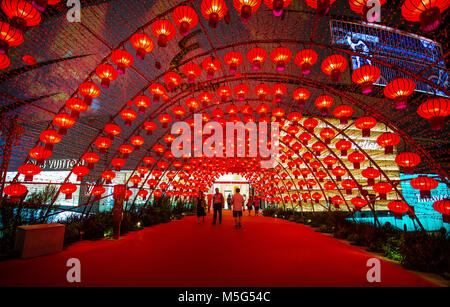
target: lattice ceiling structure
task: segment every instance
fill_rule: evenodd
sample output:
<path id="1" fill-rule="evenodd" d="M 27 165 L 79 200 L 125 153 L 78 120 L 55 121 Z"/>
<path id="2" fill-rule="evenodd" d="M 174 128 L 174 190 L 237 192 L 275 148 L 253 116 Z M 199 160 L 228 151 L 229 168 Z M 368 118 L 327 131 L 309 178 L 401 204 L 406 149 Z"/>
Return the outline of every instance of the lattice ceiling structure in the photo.
<path id="1" fill-rule="evenodd" d="M 80 162 L 71 170 L 95 183 L 92 195 L 79 205 L 88 207 L 96 201 L 117 169 L 134 170 L 128 181 L 131 201 L 170 191 L 169 196 L 193 195 L 197 189 L 207 189 L 218 176 L 229 171 L 240 173 L 250 181 L 258 194 L 272 202 L 297 206 L 307 210 L 324 210 L 329 202 L 344 210 L 362 207 L 372 210 L 396 205 L 399 211 L 405 210 L 398 175 L 400 165 L 411 162 L 415 172 L 438 174 L 437 181 L 448 183 L 448 127 L 445 122 L 449 109 L 447 97 L 407 90 L 419 82 L 449 96 L 448 83 L 438 85 L 423 77 L 420 71 L 397 67 L 392 63 L 374 59 L 369 67 L 353 71 L 351 56 L 371 57 L 332 43 L 331 20 L 361 23 L 364 0 L 333 0 L 325 16 L 319 16 L 315 8 L 317 1 L 308 0 L 284 1 L 284 10 L 275 12 L 272 1 L 242 0 L 178 1 L 81 1 L 81 23 L 67 21 L 65 2 L 49 4 L 36 25 L 30 24 L 23 36 L 24 42 L 15 47 L 11 44 L 0 80 L 2 127 L 12 120 L 24 129 L 14 146 L 6 169 L 19 172 L 11 182 L 4 183 L 11 196 L 12 187 L 25 179 L 24 174 L 38 172 L 32 167 L 18 169 L 30 164 L 42 165 L 44 160 L 71 157 Z M 191 120 L 194 113 L 203 113 L 206 120 L 278 121 L 282 123 L 281 154 L 275 169 L 259 169 L 259 159 L 244 158 L 210 159 L 199 158 L 175 159 L 170 156 L 170 127 L 176 119 L 177 111 L 183 120 Z M 412 21 L 410 6 L 419 1 L 381 1 L 381 25 L 421 35 L 443 44 L 444 56 L 439 61 L 447 61 L 448 0 L 429 0 L 430 6 L 441 6 L 441 23 L 436 30 L 423 32 L 418 21 Z M 386 87 L 369 85 L 377 80 L 381 67 L 387 67 L 405 76 Z M 427 105 L 440 106 L 440 130 L 432 130 L 423 112 L 432 113 Z M 69 195 L 82 184 L 69 175 L 61 186 L 60 192 Z M 370 138 L 382 145 L 378 149 L 366 148 L 360 143 L 369 139 L 367 129 L 372 129 Z M 425 192 L 436 183 L 431 179 L 417 185 Z M 2 31 L 13 20 L 4 8 Z M 406 99 L 396 98 L 400 88 L 407 96 L 407 107 L 403 108 Z M 258 54 L 255 48 L 262 49 L 264 60 L 257 64 Z M 219 7 L 216 25 L 210 9 Z M 249 18 L 248 7 L 240 8 L 242 3 L 255 6 Z M 80 167 L 97 160 L 92 169 Z M 19 4 L 28 1 L 9 0 L 2 2 Z M 3 145 L 7 144 L 5 127 L 2 136 Z M 337 79 L 337 64 L 344 64 Z M 185 16 L 191 24 L 179 22 Z M 342 153 L 349 144 L 348 154 Z M 67 126 L 67 134 L 60 130 Z M 302 93 L 310 96 L 303 100 Z"/>

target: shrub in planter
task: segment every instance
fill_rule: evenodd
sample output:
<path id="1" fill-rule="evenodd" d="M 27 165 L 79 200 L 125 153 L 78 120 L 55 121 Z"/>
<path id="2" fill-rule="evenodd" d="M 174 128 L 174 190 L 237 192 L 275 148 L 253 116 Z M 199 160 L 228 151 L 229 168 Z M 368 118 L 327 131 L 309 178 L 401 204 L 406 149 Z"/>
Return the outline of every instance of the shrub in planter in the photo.
<path id="1" fill-rule="evenodd" d="M 386 242 L 384 248 L 384 253 L 387 258 L 397 261 L 402 261 L 403 257 L 400 251 L 400 248 L 402 244 L 403 238 L 404 237 L 400 234 L 396 235 L 391 235 L 387 237 Z"/>
<path id="2" fill-rule="evenodd" d="M 351 233 L 347 238 L 351 243 L 353 245 L 363 246 L 365 243 L 364 237 L 361 234 L 357 233 Z"/>
<path id="3" fill-rule="evenodd" d="M 263 210 L 263 214 L 264 216 L 273 217 L 275 215 L 276 211 L 276 209 L 271 207 L 267 207 L 269 208 L 264 208 Z"/>
<path id="4" fill-rule="evenodd" d="M 83 223 L 80 230 L 84 231 L 83 239 L 92 240 L 98 240 L 104 238 L 105 231 L 108 227 L 112 227 L 113 222 L 112 219 L 112 215 L 109 213 L 100 213 L 95 215 L 89 216 Z"/>

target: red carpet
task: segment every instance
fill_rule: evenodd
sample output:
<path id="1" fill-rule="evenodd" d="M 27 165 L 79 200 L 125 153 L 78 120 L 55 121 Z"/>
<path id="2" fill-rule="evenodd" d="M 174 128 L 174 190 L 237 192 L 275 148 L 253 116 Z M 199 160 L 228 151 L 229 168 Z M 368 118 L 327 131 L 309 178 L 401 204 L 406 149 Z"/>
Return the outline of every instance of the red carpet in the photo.
<path id="1" fill-rule="evenodd" d="M 433 286 L 433 284 L 395 265 L 382 261 L 381 266 L 381 283 L 371 284 L 366 281 L 366 261 L 373 256 L 325 235 L 318 233 L 303 225 L 265 217 L 250 217 L 244 216 L 242 229 L 234 229 L 231 217 L 227 211 L 222 225 L 211 226 L 211 215 L 207 217 L 205 224 L 198 225 L 195 217 L 187 217 L 182 220 L 152 227 L 126 235 L 122 240 L 116 242 L 105 240 L 94 242 L 86 241 L 75 244 L 58 254 L 26 260 L 14 260 L 0 263 L 0 286 L 204 286 L 401 286 Z M 71 284 L 66 281 L 66 261 L 70 258 L 78 258 L 81 262 L 81 284 Z"/>

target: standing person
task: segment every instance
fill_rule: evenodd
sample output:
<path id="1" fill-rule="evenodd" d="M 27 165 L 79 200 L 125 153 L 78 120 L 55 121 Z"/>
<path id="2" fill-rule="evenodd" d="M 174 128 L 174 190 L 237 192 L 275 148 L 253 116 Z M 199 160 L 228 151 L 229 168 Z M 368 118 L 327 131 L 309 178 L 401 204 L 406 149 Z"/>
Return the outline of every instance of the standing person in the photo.
<path id="1" fill-rule="evenodd" d="M 258 216 L 259 214 L 259 208 L 260 200 L 258 199 L 257 198 L 254 202 L 254 208 L 255 216 Z"/>
<path id="2" fill-rule="evenodd" d="M 241 222 L 242 215 L 242 211 L 244 206 L 244 199 L 242 195 L 240 193 L 240 189 L 236 187 L 236 192 L 233 196 L 231 200 L 232 209 L 233 211 L 233 215 L 235 222 L 235 228 L 242 227 Z"/>
<path id="3" fill-rule="evenodd" d="M 247 203 L 248 212 L 248 216 L 252 215 L 251 214 L 251 212 L 253 205 L 254 199 L 253 201 L 253 196 L 250 196 Z"/>
<path id="4" fill-rule="evenodd" d="M 201 222 L 201 217 L 203 220 L 203 224 L 205 220 L 205 211 L 206 203 L 202 190 L 201 192 L 200 190 L 199 195 L 196 199 L 196 207 L 197 211 L 198 223 L 199 225 Z"/>
<path id="5" fill-rule="evenodd" d="M 213 221 L 212 225 L 214 225 L 216 224 L 217 212 L 219 215 L 219 224 L 221 224 L 222 218 L 222 209 L 224 206 L 224 198 L 222 194 L 220 193 L 218 188 L 216 188 L 215 191 L 216 192 L 213 196 L 213 211 L 214 209 L 213 217 Z"/>
<path id="6" fill-rule="evenodd" d="M 227 198 L 227 203 L 230 211 L 231 209 L 232 211 L 231 206 L 231 200 L 232 198 L 230 193 Z"/>

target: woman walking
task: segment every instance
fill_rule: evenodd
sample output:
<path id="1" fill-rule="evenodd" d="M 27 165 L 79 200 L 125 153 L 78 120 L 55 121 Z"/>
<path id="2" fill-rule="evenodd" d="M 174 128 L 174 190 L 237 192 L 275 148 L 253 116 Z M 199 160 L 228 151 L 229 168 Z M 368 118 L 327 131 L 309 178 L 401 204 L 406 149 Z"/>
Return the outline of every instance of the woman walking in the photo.
<path id="1" fill-rule="evenodd" d="M 251 214 L 251 212 L 253 205 L 253 196 L 250 196 L 247 203 L 248 212 L 248 216 L 252 215 Z"/>
<path id="2" fill-rule="evenodd" d="M 206 201 L 205 199 L 202 191 L 200 191 L 198 196 L 196 199 L 196 208 L 197 212 L 198 224 L 202 223 L 201 222 L 201 217 L 204 224 L 206 212 L 205 214 Z"/>

